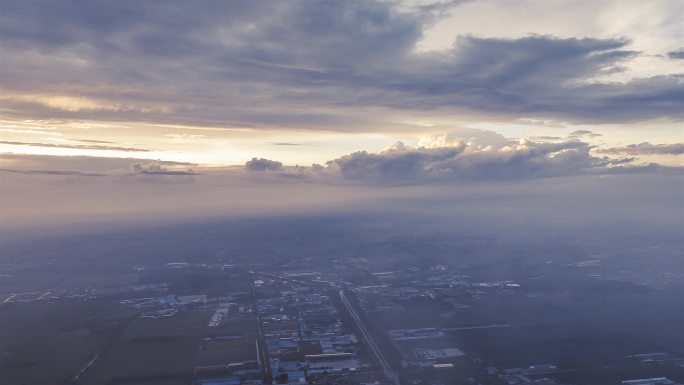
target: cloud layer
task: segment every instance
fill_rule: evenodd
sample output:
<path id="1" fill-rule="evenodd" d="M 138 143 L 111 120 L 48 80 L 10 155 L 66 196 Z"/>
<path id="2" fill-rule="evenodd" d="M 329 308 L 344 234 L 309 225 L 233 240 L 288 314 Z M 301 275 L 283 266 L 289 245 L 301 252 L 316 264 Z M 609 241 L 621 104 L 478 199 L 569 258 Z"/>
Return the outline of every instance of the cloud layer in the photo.
<path id="1" fill-rule="evenodd" d="M 400 142 L 379 152 L 358 151 L 331 160 L 323 165 L 300 166 L 284 165 L 279 161 L 254 157 L 242 167 L 207 167 L 186 163 L 133 159 L 19 155 L 5 154 L 0 156 L 0 180 L 4 226 L 32 226 L 43 223 L 102 220 L 115 217 L 129 222 L 133 218 L 172 218 L 207 217 L 231 214 L 271 214 L 281 212 L 305 212 L 349 207 L 375 209 L 398 204 L 404 208 L 440 199 L 449 205 L 460 204 L 460 196 L 476 205 L 468 210 L 486 210 L 490 205 L 505 206 L 510 200 L 545 192 L 548 206 L 573 197 L 571 190 L 581 194 L 588 187 L 601 196 L 614 198 L 626 194 L 621 184 L 631 186 L 629 201 L 650 206 L 650 196 L 657 196 L 659 206 L 679 204 L 673 198 L 681 199 L 682 168 L 639 163 L 638 157 L 655 153 L 680 154 L 682 144 L 663 145 L 641 144 L 603 150 L 581 140 L 594 134 L 590 132 L 574 132 L 570 136 L 552 141 L 538 141 L 530 139 L 510 139 L 490 131 L 462 130 L 446 134 L 426 137 L 413 147 Z M 479 200 L 482 195 L 492 197 L 484 207 Z M 636 192 L 645 187 L 650 195 L 642 196 Z M 522 198 L 530 207 L 535 207 L 529 198 Z M 592 200 L 584 204 L 598 206 Z M 624 208 L 616 207 L 613 215 Z"/>
<path id="2" fill-rule="evenodd" d="M 684 143 L 664 144 L 653 144 L 645 142 L 644 143 L 634 144 L 623 147 L 619 147 L 606 149 L 599 149 L 598 152 L 608 154 L 633 155 L 680 155 L 684 154 Z"/>
<path id="3" fill-rule="evenodd" d="M 6 165 L 1 171 L 28 174 L 76 176 L 106 176 L 119 177 L 146 176 L 151 178 L 201 176 L 213 178 L 225 175 L 231 180 L 242 181 L 256 176 L 258 182 L 287 183 L 288 179 L 292 181 L 330 185 L 347 184 L 378 186 L 421 185 L 439 183 L 459 183 L 463 181 L 508 180 L 524 180 L 582 175 L 595 175 L 676 170 L 653 163 L 643 163 L 641 157 L 664 156 L 679 156 L 684 154 L 684 143 L 660 144 L 641 143 L 620 147 L 605 148 L 591 144 L 585 140 L 601 136 L 586 130 L 572 132 L 566 137 L 511 139 L 491 131 L 464 129 L 449 133 L 424 137 L 414 146 L 399 142 L 379 152 L 358 151 L 318 164 L 308 166 L 286 165 L 279 161 L 255 156 L 242 166 L 206 167 L 195 164 L 152 160 L 69 157 L 63 158 L 11 155 L 0 156 Z"/>
<path id="4" fill-rule="evenodd" d="M 358 130 L 371 124 L 393 121 L 395 113 L 484 114 L 508 117 L 538 116 L 591 122 L 628 121 L 658 118 L 678 119 L 684 117 L 680 107 L 684 98 L 683 75 L 666 74 L 619 83 L 596 82 L 601 76 L 622 71 L 622 63 L 642 55 L 629 48 L 630 40 L 607 38 L 561 38 L 539 35 L 513 39 L 459 36 L 448 51 L 422 52 L 415 49 L 427 29 L 439 21 L 446 4 L 418 7 L 380 1 L 317 2 L 299 1 L 222 2 L 218 1 L 172 3 L 160 1 L 79 1 L 4 1 L 0 18 L 2 62 L 0 73 L 1 100 L 7 115 L 16 118 L 71 118 L 111 121 L 164 122 L 215 126 L 324 128 L 338 130 Z M 661 53 L 676 62 L 678 52 Z M 457 3 L 451 11 L 460 11 Z"/>

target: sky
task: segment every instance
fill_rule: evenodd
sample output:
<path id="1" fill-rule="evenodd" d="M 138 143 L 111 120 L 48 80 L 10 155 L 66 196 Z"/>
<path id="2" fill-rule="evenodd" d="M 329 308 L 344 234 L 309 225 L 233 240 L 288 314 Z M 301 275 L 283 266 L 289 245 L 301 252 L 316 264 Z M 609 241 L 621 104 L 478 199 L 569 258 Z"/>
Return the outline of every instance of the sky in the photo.
<path id="1" fill-rule="evenodd" d="M 227 207 L 240 208 L 322 205 L 387 197 L 429 196 L 454 187 L 479 190 L 480 186 L 527 186 L 567 178 L 594 185 L 605 178 L 628 180 L 636 186 L 654 178 L 675 189 L 671 204 L 679 208 L 684 147 L 684 2 L 680 1 L 338 1 L 63 1 L 3 0 L 0 4 L 0 192 L 3 226 L 38 223 L 66 216 L 94 217 L 134 212 L 178 213 L 191 211 L 220 212 Z"/>

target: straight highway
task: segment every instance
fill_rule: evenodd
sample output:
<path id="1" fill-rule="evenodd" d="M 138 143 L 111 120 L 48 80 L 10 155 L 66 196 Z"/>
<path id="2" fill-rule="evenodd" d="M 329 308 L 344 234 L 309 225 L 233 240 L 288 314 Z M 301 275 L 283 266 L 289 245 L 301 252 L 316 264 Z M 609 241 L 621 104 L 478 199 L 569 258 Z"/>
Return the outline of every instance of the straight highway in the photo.
<path id="1" fill-rule="evenodd" d="M 343 303 L 364 337 L 380 365 L 385 375 L 390 382 L 395 385 L 400 385 L 398 377 L 392 368 L 388 363 L 372 336 L 367 329 L 356 311 L 345 295 L 344 290 L 340 290 L 339 295 L 342 302 Z"/>

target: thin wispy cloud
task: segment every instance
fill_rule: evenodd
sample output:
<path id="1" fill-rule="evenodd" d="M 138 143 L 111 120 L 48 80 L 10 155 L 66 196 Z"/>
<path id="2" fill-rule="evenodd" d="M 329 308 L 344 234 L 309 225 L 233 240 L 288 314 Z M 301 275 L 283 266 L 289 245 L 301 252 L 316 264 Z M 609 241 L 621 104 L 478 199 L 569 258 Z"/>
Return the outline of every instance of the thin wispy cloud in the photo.
<path id="1" fill-rule="evenodd" d="M 684 143 L 664 144 L 653 144 L 645 142 L 643 143 L 629 145 L 628 146 L 602 149 L 597 150 L 597 152 L 608 154 L 640 155 L 680 155 L 684 154 Z"/>
<path id="2" fill-rule="evenodd" d="M 272 145 L 277 146 L 299 146 L 306 145 L 301 143 L 282 142 L 271 142 Z"/>
<path id="3" fill-rule="evenodd" d="M 26 142 L 4 141 L 0 141 L 0 144 L 4 144 L 8 145 L 19 146 L 45 147 L 52 148 L 67 148 L 71 149 L 94 150 L 125 151 L 123 152 L 146 152 L 151 150 L 147 149 L 130 147 L 111 146 L 99 145 L 77 144 L 59 143 L 61 144 L 48 143 Z M 100 140 L 98 143 L 102 143 Z"/>
<path id="4" fill-rule="evenodd" d="M 115 144 L 115 142 L 102 140 L 83 139 L 71 139 L 80 142 L 86 143 L 105 144 Z"/>
<path id="5" fill-rule="evenodd" d="M 39 175 L 62 176 L 69 176 L 92 177 L 101 177 L 106 176 L 106 174 L 98 173 L 92 173 L 77 171 L 51 170 L 31 169 L 33 170 L 19 170 L 3 168 L 0 168 L 0 172 L 16 173 L 20 174 L 31 175 Z"/>

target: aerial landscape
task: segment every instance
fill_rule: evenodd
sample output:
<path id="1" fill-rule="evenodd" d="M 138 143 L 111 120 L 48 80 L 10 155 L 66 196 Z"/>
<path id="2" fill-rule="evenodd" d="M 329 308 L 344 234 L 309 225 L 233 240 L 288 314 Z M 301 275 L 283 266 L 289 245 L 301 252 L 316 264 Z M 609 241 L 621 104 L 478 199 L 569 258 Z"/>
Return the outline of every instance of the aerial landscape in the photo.
<path id="1" fill-rule="evenodd" d="M 684 46 L 684 2 L 679 0 L 638 1 L 461 1 L 417 0 L 194 1 L 0 0 L 0 384 L 15 385 L 325 385 L 684 385 Z"/>

